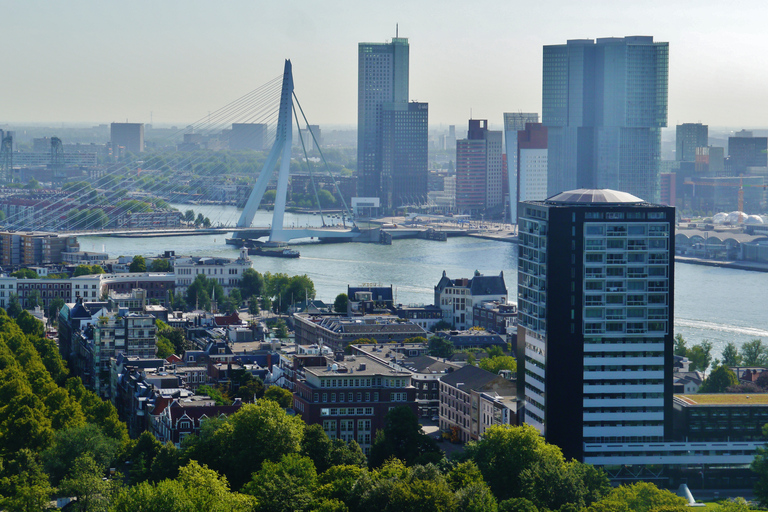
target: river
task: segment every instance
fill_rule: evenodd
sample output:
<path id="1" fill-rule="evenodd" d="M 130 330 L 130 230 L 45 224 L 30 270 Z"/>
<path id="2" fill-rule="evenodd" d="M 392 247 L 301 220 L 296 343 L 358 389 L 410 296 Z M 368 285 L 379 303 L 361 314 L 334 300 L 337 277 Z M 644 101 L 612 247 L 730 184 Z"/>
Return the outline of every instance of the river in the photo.
<path id="1" fill-rule="evenodd" d="M 319 300 L 332 301 L 337 294 L 346 292 L 346 286 L 373 283 L 393 286 L 397 302 L 404 304 L 432 304 L 433 291 L 444 270 L 452 278 L 472 276 L 475 271 L 490 275 L 503 271 L 510 298 L 514 301 L 516 282 L 516 244 L 466 237 L 459 237 L 440 242 L 413 239 L 394 241 L 391 246 L 356 243 L 330 244 L 309 244 L 298 246 L 302 256 L 297 259 L 265 258 L 254 257 L 254 268 L 260 272 L 305 274 L 313 280 Z M 718 357 L 727 342 L 732 341 L 738 345 L 755 338 L 768 339 L 768 319 L 763 301 L 768 293 L 768 273 L 677 263 L 675 267 L 675 332 L 683 335 L 690 345 L 708 338 L 714 345 L 713 354 Z M 239 250 L 225 244 L 223 235 L 135 239 L 103 237 L 80 237 L 81 249 L 86 250 L 105 250 L 111 257 L 136 255 L 155 256 L 166 250 L 174 250 L 177 255 L 198 255 L 236 257 Z M 209 217 L 214 225 L 218 223 L 234 224 L 240 213 L 235 207 L 174 205 L 182 211 L 190 209 Z M 285 225 L 316 226 L 321 222 L 319 216 L 285 213 Z M 271 221 L 271 213 L 258 211 L 254 226 L 268 226 Z"/>

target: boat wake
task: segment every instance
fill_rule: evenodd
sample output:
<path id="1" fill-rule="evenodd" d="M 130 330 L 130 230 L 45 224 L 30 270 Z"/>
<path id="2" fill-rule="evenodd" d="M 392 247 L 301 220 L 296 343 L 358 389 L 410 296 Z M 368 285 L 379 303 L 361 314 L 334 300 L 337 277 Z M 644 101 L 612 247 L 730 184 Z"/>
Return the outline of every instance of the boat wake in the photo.
<path id="1" fill-rule="evenodd" d="M 713 331 L 753 337 L 757 338 L 764 337 L 768 338 L 768 331 L 763 329 L 711 322 L 696 320 L 677 318 L 675 320 L 675 327 L 681 327 L 689 329 L 695 329 L 707 331 Z"/>

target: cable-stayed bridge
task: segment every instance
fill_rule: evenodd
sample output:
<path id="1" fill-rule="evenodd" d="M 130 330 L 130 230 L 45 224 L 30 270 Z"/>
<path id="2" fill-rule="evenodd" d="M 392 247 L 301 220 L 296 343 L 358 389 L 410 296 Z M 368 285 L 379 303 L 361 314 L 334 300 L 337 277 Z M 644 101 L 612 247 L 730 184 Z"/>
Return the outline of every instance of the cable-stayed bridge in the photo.
<path id="1" fill-rule="evenodd" d="M 2 228 L 23 231 L 67 232 L 85 235 L 148 236 L 165 236 L 233 232 L 235 244 L 244 239 L 268 236 L 270 242 L 285 242 L 302 238 L 334 239 L 338 241 L 365 238 L 371 234 L 357 227 L 341 192 L 295 94 L 291 62 L 286 60 L 283 74 L 237 100 L 184 129 L 201 136 L 225 131 L 236 124 L 262 125 L 265 147 L 271 147 L 238 220 L 217 218 L 207 219 L 205 226 L 195 222 L 195 227 L 154 225 L 148 221 L 138 227 L 127 227 L 125 219 L 136 219 L 142 215 L 163 217 L 159 211 L 185 187 L 197 186 L 197 199 L 213 202 L 221 193 L 221 186 L 205 178 L 205 174 L 191 182 L 183 182 L 184 171 L 194 170 L 206 163 L 207 156 L 196 153 L 182 157 L 159 152 L 140 155 L 146 159 L 112 167 L 89 175 L 88 186 L 64 187 L 60 193 L 29 199 L 7 207 L 8 216 L 2 223 Z M 322 226 L 315 228 L 284 227 L 293 140 L 293 121 L 298 127 L 305 126 L 320 157 L 310 159 L 304 136 L 299 138 L 304 157 L 299 162 L 308 169 Z M 319 199 L 312 166 L 322 163 L 332 180 L 334 195 L 342 207 L 342 227 L 328 227 Z M 254 219 L 267 189 L 276 174 L 276 189 L 271 223 L 266 227 L 252 227 Z M 107 228 L 115 216 L 123 217 L 123 224 Z M 146 186 L 147 174 L 156 175 L 150 186 Z M 5 180 L 14 180 L 13 170 Z"/>

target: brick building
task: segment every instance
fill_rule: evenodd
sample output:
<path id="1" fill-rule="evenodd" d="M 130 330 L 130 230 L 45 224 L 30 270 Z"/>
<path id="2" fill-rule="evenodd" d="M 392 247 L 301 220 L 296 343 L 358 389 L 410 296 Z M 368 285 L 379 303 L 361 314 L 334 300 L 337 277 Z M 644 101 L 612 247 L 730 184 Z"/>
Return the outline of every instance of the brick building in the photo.
<path id="1" fill-rule="evenodd" d="M 355 440 L 367 455 L 379 429 L 383 428 L 386 413 L 396 406 L 407 406 L 417 413 L 416 390 L 411 384 L 410 373 L 405 371 L 397 371 L 369 357 L 340 355 L 334 360 L 320 356 L 295 357 L 294 362 L 294 408 L 307 424 L 320 424 L 331 439 Z"/>

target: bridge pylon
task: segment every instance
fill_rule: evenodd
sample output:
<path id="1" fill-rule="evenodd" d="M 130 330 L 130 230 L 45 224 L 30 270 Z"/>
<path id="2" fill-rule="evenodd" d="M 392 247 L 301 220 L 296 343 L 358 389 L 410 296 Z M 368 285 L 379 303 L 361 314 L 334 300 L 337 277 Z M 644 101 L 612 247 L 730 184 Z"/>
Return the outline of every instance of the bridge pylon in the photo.
<path id="1" fill-rule="evenodd" d="M 277 187 L 271 228 L 269 240 L 278 242 L 288 241 L 290 237 L 284 232 L 283 227 L 291 157 L 293 105 L 292 101 L 293 89 L 292 65 L 289 59 L 285 63 L 275 140 L 260 174 L 248 199 L 240 218 L 237 223 L 237 227 L 245 228 L 251 226 L 268 184 L 274 173 L 274 169 L 278 158 L 280 158 Z"/>

